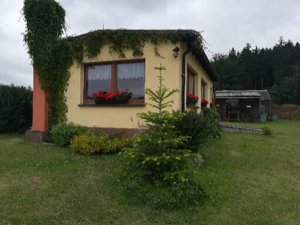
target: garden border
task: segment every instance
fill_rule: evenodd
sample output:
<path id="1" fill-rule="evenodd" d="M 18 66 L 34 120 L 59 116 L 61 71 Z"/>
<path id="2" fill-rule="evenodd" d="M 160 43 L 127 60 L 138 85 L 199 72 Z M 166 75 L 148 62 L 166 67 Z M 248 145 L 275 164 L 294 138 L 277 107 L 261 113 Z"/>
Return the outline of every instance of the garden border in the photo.
<path id="1" fill-rule="evenodd" d="M 253 128 L 241 127 L 233 125 L 228 125 L 220 124 L 221 128 L 222 131 L 232 133 L 242 133 L 255 134 L 262 135 L 264 133 L 263 130 L 264 129 L 258 128 Z"/>

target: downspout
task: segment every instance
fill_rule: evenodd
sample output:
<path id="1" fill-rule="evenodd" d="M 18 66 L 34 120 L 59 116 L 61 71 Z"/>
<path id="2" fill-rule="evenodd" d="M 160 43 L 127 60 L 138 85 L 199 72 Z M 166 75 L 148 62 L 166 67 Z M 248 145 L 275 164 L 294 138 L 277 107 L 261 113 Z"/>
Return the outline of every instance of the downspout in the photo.
<path id="1" fill-rule="evenodd" d="M 184 112 L 185 110 L 185 102 L 186 96 L 185 92 L 186 86 L 186 79 L 187 81 L 186 76 L 187 76 L 186 71 L 186 56 L 189 52 L 189 50 L 187 50 L 183 53 L 182 58 L 182 76 L 181 74 L 182 80 L 182 90 L 181 101 L 182 99 L 181 104 L 181 111 Z"/>

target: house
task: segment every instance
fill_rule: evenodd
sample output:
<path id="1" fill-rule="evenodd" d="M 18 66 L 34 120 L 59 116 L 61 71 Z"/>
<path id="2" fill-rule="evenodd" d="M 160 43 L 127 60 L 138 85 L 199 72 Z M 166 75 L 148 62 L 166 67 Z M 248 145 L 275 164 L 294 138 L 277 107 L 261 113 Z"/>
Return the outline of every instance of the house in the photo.
<path id="1" fill-rule="evenodd" d="M 253 122 L 264 122 L 268 118 L 270 118 L 271 114 L 271 98 L 267 90 L 217 90 L 215 100 L 216 107 L 223 121 L 230 121 Z"/>
<path id="2" fill-rule="evenodd" d="M 98 55 L 92 57 L 84 56 L 81 63 L 75 63 L 69 68 L 70 73 L 69 84 L 65 93 L 67 109 L 67 121 L 89 127 L 99 127 L 109 131 L 119 130 L 126 133 L 134 131 L 140 122 L 137 117 L 137 113 L 154 110 L 146 104 L 149 100 L 145 94 L 145 88 L 156 89 L 158 84 L 158 77 L 159 71 L 155 68 L 162 64 L 166 69 L 163 73 L 165 87 L 180 90 L 171 97 L 174 101 L 173 110 L 178 111 L 184 111 L 188 109 L 187 98 L 188 94 L 198 95 L 200 99 L 206 99 L 210 104 L 213 100 L 213 87 L 216 80 L 216 74 L 201 46 L 199 32 L 192 30 L 100 30 L 74 37 L 81 39 L 95 35 L 107 35 L 117 41 L 120 34 L 130 38 L 139 35 L 144 38 L 142 43 L 137 43 L 142 49 L 137 49 L 133 46 L 123 46 L 122 51 L 116 50 L 116 46 L 112 46 L 107 43 L 102 46 Z M 47 128 L 47 108 L 46 95 L 41 89 L 35 73 L 34 86 L 34 100 L 33 124 L 31 134 L 38 136 L 36 140 L 43 139 Z M 126 89 L 132 93 L 132 97 L 124 104 L 109 103 L 95 104 L 93 96 L 100 91 L 115 92 Z M 198 101 L 197 106 L 201 107 L 201 101 Z M 123 45 L 119 40 L 118 44 Z"/>

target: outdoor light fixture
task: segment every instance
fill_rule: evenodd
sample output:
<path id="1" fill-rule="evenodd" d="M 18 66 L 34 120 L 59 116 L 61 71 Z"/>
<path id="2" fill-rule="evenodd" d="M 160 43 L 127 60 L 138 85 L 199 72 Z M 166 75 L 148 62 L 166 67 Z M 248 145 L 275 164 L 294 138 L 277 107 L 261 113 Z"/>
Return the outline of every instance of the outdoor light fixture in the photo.
<path id="1" fill-rule="evenodd" d="M 171 51 L 173 51 L 173 55 L 176 59 L 177 58 L 180 50 L 178 46 L 177 46 Z"/>

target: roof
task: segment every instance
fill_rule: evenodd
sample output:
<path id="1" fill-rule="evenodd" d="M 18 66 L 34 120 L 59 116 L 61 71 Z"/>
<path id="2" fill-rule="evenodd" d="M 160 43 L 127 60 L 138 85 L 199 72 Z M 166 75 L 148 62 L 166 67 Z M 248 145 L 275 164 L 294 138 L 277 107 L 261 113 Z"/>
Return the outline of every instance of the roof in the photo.
<path id="1" fill-rule="evenodd" d="M 266 90 L 220 90 L 216 91 L 216 99 L 220 99 L 239 98 L 257 98 L 261 100 L 262 101 L 271 101 L 271 98 L 268 91 Z"/>
<path id="2" fill-rule="evenodd" d="M 75 37 L 76 38 L 82 38 L 86 37 L 91 34 L 103 34 L 108 33 L 113 34 L 115 31 L 116 37 L 120 31 L 128 35 L 133 35 L 137 33 L 147 35 L 152 39 L 155 34 L 162 35 L 170 39 L 170 41 L 174 42 L 173 34 L 180 36 L 180 42 L 186 43 L 189 50 L 195 57 L 200 64 L 201 64 L 208 75 L 214 82 L 217 81 L 217 75 L 213 67 L 203 49 L 202 42 L 202 36 L 198 31 L 186 29 L 172 29 L 162 30 L 154 29 L 150 30 L 138 29 L 139 30 L 131 29 L 119 29 L 115 30 L 107 29 L 102 30 L 98 30 L 89 32 Z"/>

